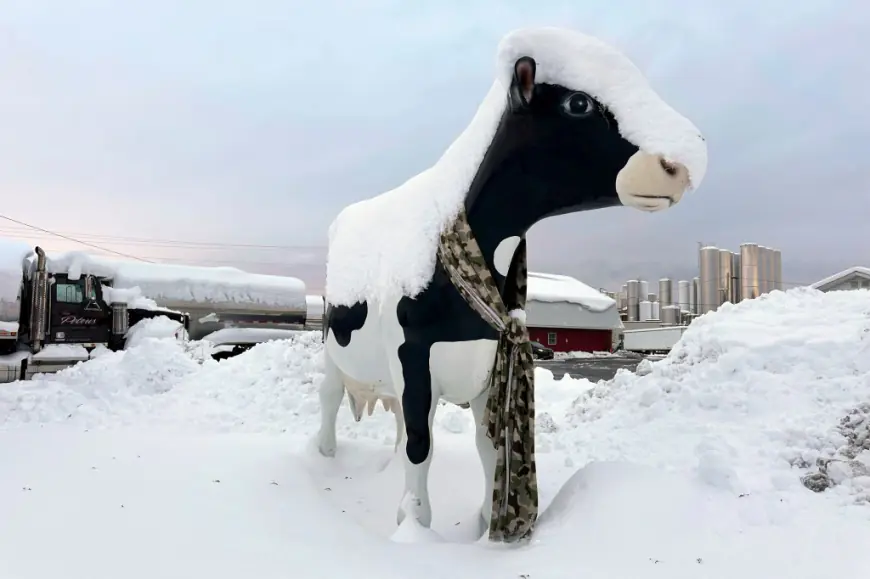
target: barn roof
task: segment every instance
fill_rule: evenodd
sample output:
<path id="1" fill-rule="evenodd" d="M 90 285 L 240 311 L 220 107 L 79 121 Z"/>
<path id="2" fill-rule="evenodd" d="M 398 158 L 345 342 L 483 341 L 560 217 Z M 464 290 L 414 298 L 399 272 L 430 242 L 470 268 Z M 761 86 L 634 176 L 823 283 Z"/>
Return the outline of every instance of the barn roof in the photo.
<path id="1" fill-rule="evenodd" d="M 855 274 L 870 279 L 870 267 L 858 266 L 854 266 L 813 283 L 810 287 L 814 289 L 822 289 L 834 284 L 834 283 L 849 277 Z"/>
<path id="2" fill-rule="evenodd" d="M 570 276 L 543 273 L 529 272 L 528 277 L 528 287 L 527 300 L 542 302 L 566 302 L 578 305 L 592 312 L 603 312 L 615 307 L 616 303 L 612 298 Z"/>

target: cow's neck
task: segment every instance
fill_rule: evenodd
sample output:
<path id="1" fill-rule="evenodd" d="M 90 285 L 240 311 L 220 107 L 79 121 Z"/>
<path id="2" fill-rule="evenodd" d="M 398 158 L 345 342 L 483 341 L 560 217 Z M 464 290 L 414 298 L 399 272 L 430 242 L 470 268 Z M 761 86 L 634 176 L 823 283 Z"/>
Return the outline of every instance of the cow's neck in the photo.
<path id="1" fill-rule="evenodd" d="M 543 217 L 547 210 L 530 203 L 530 197 L 535 197 L 524 190 L 522 181 L 517 179 L 518 175 L 511 175 L 510 169 L 493 173 L 466 197 L 466 208 L 469 224 L 489 269 L 495 280 L 503 297 L 505 292 L 505 276 L 507 269 L 502 262 L 503 268 L 500 272 L 495 263 L 496 250 L 502 242 L 511 238 L 523 238 L 531 226 Z M 503 260 L 503 248 L 499 252 L 499 262 Z M 515 256 L 511 255 L 505 263 L 509 263 Z M 513 253 L 515 245 L 508 245 Z"/>

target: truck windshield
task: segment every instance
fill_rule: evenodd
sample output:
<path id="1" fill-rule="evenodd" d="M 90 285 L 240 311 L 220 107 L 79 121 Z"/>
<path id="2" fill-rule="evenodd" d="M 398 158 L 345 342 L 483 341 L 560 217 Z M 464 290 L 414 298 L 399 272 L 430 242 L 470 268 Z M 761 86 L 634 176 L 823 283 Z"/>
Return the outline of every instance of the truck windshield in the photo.
<path id="1" fill-rule="evenodd" d="M 57 302 L 74 304 L 81 303 L 84 297 L 82 288 L 78 284 L 60 283 L 56 283 L 56 298 Z"/>

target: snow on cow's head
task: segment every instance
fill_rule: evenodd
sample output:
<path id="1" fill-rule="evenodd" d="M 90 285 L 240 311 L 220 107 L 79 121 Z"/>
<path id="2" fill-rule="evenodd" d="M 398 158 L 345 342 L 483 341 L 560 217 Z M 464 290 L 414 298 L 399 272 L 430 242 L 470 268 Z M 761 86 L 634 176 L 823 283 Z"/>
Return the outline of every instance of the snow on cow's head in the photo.
<path id="1" fill-rule="evenodd" d="M 516 31 L 505 37 L 499 47 L 499 72 L 502 85 L 507 88 L 507 105 L 490 151 L 501 159 L 490 159 L 490 166 L 514 166 L 513 173 L 521 171 L 526 191 L 533 191 L 546 216 L 619 203 L 647 211 L 665 210 L 680 201 L 685 191 L 699 187 L 706 170 L 707 146 L 698 129 L 659 97 L 628 58 L 596 38 L 563 29 L 539 28 Z"/>

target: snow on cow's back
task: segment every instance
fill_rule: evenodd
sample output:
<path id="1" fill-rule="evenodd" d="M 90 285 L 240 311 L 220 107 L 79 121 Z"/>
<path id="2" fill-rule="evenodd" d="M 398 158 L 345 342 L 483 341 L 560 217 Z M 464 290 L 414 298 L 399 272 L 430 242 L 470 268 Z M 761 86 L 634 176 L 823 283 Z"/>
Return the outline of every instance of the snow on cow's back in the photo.
<path id="1" fill-rule="evenodd" d="M 331 304 L 350 306 L 357 302 L 375 299 L 382 302 L 403 296 L 414 297 L 427 286 L 434 267 L 436 249 L 440 233 L 457 214 L 507 106 L 507 92 L 514 62 L 520 55 L 532 56 L 537 62 L 537 81 L 553 83 L 588 93 L 605 105 L 619 122 L 621 134 L 647 153 L 661 155 L 686 166 L 694 188 L 699 186 L 706 172 L 707 147 L 698 129 L 659 97 L 636 66 L 623 54 L 596 38 L 573 31 L 555 28 L 529 28 L 510 33 L 501 42 L 497 51 L 495 80 L 469 124 L 433 166 L 389 191 L 346 207 L 330 225 L 326 288 L 327 298 Z"/>

